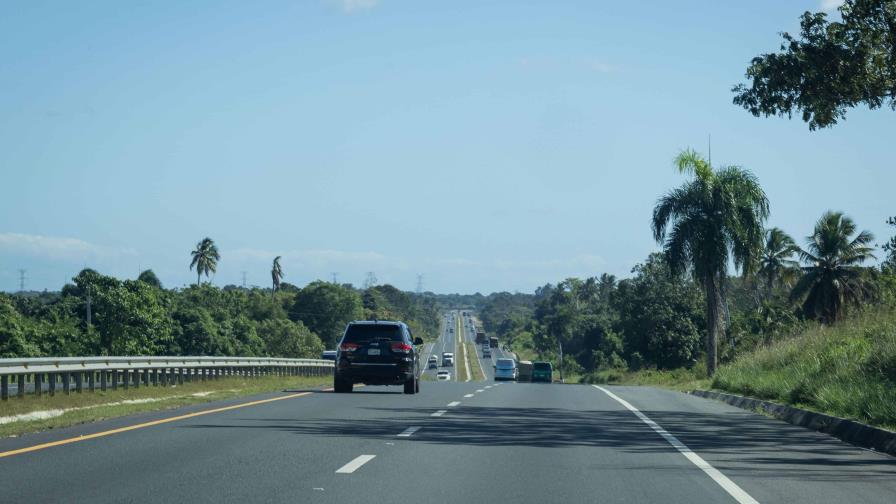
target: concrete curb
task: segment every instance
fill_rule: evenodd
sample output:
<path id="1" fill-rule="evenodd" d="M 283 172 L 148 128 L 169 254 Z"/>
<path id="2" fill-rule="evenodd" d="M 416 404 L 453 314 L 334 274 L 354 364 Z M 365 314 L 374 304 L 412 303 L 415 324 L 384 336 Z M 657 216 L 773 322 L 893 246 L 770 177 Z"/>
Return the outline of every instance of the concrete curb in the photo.
<path id="1" fill-rule="evenodd" d="M 885 429 L 874 427 L 854 421 L 770 402 L 742 396 L 711 391 L 699 390 L 688 392 L 693 395 L 705 398 L 718 400 L 739 408 L 755 411 L 762 411 L 770 415 L 794 425 L 804 427 L 830 435 L 851 444 L 896 456 L 896 433 Z"/>

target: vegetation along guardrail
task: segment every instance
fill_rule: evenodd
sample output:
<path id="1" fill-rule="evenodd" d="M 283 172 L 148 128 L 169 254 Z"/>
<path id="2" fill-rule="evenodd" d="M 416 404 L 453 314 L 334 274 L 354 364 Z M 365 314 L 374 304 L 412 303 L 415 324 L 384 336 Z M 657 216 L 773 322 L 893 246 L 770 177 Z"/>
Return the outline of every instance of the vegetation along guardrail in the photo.
<path id="1" fill-rule="evenodd" d="M 129 357 L 10 358 L 0 360 L 0 399 L 7 400 L 10 395 L 11 386 L 15 387 L 15 395 L 22 398 L 26 393 L 55 395 L 59 383 L 63 393 L 68 394 L 73 390 L 80 394 L 85 388 L 93 393 L 97 387 L 101 390 L 146 386 L 170 386 L 197 381 L 212 380 L 230 376 L 255 377 L 275 375 L 280 376 L 325 376 L 333 373 L 333 362 L 328 360 L 307 359 L 219 357 L 197 357 L 134 356 Z"/>

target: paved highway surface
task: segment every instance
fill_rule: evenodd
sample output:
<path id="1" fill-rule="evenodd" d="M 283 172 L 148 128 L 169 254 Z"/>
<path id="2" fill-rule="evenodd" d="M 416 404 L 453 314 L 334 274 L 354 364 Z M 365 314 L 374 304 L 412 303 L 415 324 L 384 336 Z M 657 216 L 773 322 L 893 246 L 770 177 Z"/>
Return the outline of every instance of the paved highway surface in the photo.
<path id="1" fill-rule="evenodd" d="M 373 503 L 402 502 L 601 503 L 718 503 L 896 503 L 896 460 L 841 443 L 831 438 L 717 402 L 669 391 L 640 387 L 423 381 L 419 395 L 403 395 L 400 387 L 361 387 L 351 394 L 294 391 L 129 417 L 0 441 L 0 502 L 206 502 Z M 158 420 L 267 398 L 272 401 L 154 424 Z M 58 441 L 66 443 L 20 453 L 10 451 Z M 149 423 L 146 427 L 106 434 L 109 430 Z"/>

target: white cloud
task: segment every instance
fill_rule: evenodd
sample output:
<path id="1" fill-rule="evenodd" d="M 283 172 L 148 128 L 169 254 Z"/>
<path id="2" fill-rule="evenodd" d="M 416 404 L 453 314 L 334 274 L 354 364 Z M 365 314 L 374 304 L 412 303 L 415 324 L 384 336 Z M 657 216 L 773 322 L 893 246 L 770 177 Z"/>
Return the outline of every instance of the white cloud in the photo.
<path id="1" fill-rule="evenodd" d="M 345 14 L 351 14 L 359 11 L 372 9 L 379 4 L 379 0 L 331 0 L 331 3 L 337 5 Z"/>
<path id="2" fill-rule="evenodd" d="M 820 0 L 820 9 L 826 12 L 830 12 L 835 10 L 844 4 L 844 0 Z"/>
<path id="3" fill-rule="evenodd" d="M 136 251 L 129 248 L 113 248 L 90 243 L 77 238 L 57 237 L 16 233 L 0 233 L 0 252 L 35 257 L 47 258 L 52 260 L 80 262 L 102 258 L 111 258 L 123 256 L 136 256 Z"/>

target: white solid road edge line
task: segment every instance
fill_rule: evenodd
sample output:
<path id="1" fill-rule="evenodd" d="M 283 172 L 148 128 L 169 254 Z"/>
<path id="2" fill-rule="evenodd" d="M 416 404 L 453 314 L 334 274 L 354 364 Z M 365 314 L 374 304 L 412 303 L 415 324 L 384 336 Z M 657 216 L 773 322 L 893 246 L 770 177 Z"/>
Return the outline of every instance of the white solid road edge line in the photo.
<path id="1" fill-rule="evenodd" d="M 466 398 L 470 398 L 474 397 L 474 394 L 470 393 L 472 394 L 466 394 L 462 397 Z"/>
<path id="2" fill-rule="evenodd" d="M 375 455 L 360 455 L 334 472 L 344 474 L 351 474 L 359 468 L 377 456 Z"/>
<path id="3" fill-rule="evenodd" d="M 434 417 L 439 417 L 447 413 L 447 410 L 437 410 L 437 411 L 432 413 L 431 416 Z"/>
<path id="4" fill-rule="evenodd" d="M 626 401 L 608 390 L 597 385 L 593 385 L 629 410 L 661 436 L 671 445 L 695 465 L 702 470 L 718 484 L 740 504 L 759 504 L 757 501 L 727 477 L 691 450 L 674 436 L 667 431 Z"/>
<path id="5" fill-rule="evenodd" d="M 454 401 L 450 403 L 449 402 L 447 406 L 450 407 L 454 407 L 460 404 L 460 401 Z"/>

